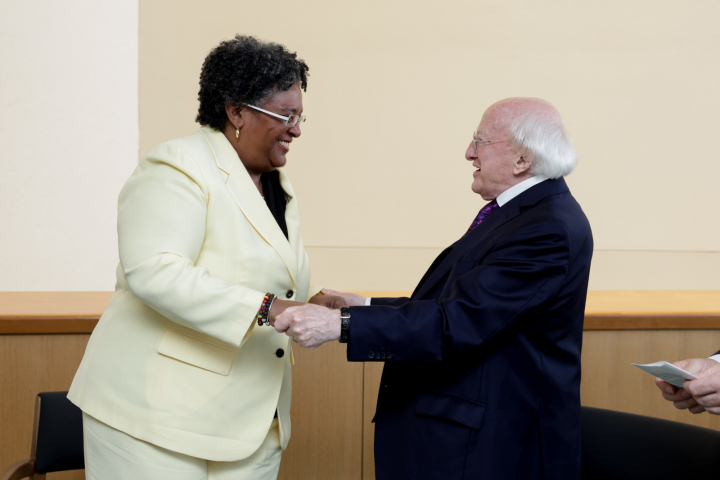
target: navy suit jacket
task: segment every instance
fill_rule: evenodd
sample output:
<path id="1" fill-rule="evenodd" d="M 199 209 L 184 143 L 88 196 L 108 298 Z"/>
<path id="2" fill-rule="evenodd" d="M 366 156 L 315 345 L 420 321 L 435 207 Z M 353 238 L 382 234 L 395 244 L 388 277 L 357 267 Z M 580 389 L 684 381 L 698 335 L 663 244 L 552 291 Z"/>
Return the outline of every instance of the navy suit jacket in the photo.
<path id="1" fill-rule="evenodd" d="M 410 298 L 374 298 L 371 306 L 351 308 L 350 338 L 347 351 L 348 361 L 385 361 L 375 417 L 375 459 L 377 480 L 424 479 L 552 479 L 565 480 L 580 479 L 580 388 L 582 329 L 593 242 L 588 220 L 562 178 L 538 183 L 501 207 L 475 229 L 446 249 L 433 263 Z"/>

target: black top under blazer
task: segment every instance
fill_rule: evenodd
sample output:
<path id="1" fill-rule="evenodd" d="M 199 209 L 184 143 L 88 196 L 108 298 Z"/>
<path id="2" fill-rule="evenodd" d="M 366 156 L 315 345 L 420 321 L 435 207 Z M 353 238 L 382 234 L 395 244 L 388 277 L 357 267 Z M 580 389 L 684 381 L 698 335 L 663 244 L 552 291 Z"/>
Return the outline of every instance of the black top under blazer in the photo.
<path id="1" fill-rule="evenodd" d="M 385 361 L 375 417 L 375 460 L 377 480 L 424 479 L 552 479 L 565 480 L 580 479 L 580 382 L 583 321 L 593 244 L 590 224 L 562 178 L 541 182 L 509 201 L 473 230 L 442 252 L 423 277 L 410 298 L 374 298 L 371 306 L 351 308 L 350 339 L 347 350 L 348 361 Z"/>

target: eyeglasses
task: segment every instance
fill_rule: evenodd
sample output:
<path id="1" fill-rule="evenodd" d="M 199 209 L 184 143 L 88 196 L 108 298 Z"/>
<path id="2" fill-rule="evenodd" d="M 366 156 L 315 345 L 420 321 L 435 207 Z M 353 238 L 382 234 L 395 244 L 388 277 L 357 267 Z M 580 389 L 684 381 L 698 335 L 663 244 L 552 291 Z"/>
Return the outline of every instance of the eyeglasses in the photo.
<path id="1" fill-rule="evenodd" d="M 485 141 L 481 140 L 476 137 L 476 132 L 474 132 L 473 135 L 473 142 L 475 147 L 476 153 L 476 155 L 479 149 L 479 148 L 493 144 L 506 142 L 508 140 L 492 141 Z"/>
<path id="2" fill-rule="evenodd" d="M 296 125 L 304 123 L 306 119 L 306 117 L 298 115 L 284 116 L 268 111 L 253 105 L 245 104 L 246 106 L 264 113 L 279 119 L 284 120 L 286 126 L 291 128 Z"/>

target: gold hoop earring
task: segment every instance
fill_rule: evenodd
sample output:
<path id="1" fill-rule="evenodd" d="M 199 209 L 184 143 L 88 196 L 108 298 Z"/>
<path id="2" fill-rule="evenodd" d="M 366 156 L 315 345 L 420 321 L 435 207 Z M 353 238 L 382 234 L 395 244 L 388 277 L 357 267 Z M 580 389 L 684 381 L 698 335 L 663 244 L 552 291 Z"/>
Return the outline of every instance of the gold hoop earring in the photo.
<path id="1" fill-rule="evenodd" d="M 236 138 L 236 139 L 240 137 L 239 136 L 240 132 L 239 127 L 236 127 L 236 132 L 235 130 Z"/>

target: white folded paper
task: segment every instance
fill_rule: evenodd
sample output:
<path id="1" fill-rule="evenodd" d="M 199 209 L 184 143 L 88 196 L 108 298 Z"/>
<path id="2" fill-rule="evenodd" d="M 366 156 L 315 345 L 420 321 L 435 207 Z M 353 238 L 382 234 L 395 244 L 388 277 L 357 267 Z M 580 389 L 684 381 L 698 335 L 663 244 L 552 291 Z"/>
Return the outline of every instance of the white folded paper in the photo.
<path id="1" fill-rule="evenodd" d="M 698 378 L 694 375 L 665 361 L 661 361 L 649 364 L 631 364 L 665 381 L 678 388 L 682 388 L 684 380 L 690 380 Z"/>

